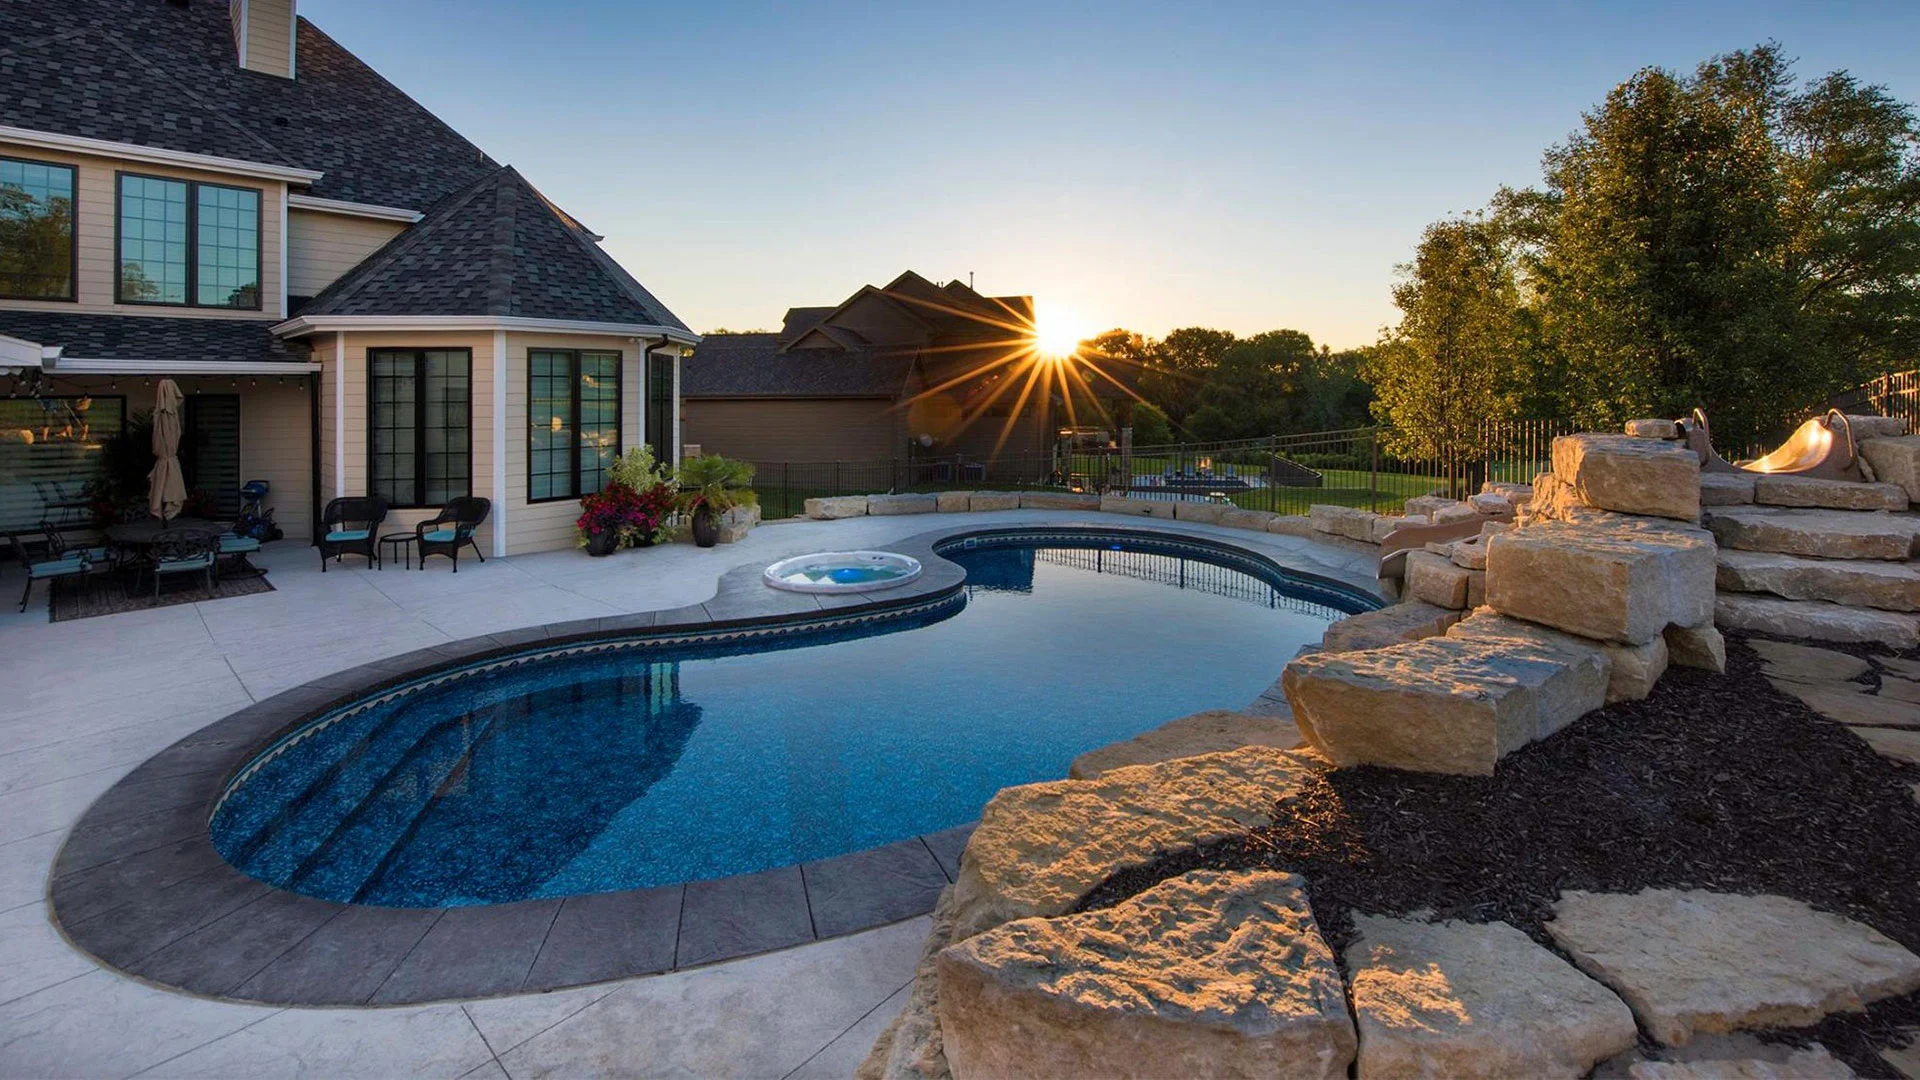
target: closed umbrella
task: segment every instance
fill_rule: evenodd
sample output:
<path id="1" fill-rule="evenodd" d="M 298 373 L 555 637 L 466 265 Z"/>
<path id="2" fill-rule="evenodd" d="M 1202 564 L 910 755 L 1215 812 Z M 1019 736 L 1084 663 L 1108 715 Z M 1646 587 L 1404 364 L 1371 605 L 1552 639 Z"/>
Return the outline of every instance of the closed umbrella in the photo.
<path id="1" fill-rule="evenodd" d="M 169 521 L 180 513 L 184 505 L 186 494 L 181 468 L 177 455 L 181 434 L 181 407 L 184 397 L 172 379 L 162 379 L 158 384 L 152 419 L 152 448 L 157 462 L 150 473 L 149 508 L 151 515 Z"/>

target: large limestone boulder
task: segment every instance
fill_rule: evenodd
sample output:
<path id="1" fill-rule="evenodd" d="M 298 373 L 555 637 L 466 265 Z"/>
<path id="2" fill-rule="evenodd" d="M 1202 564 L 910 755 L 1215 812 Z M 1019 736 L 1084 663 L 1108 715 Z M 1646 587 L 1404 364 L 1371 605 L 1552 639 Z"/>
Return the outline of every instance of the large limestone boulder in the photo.
<path id="1" fill-rule="evenodd" d="M 1287 718 L 1228 710 L 1210 710 L 1173 720 L 1138 736 L 1081 754 L 1070 764 L 1069 778 L 1079 780 L 1093 779 L 1118 768 L 1150 764 L 1255 745 L 1291 749 L 1302 742 L 1296 726 Z"/>
<path id="2" fill-rule="evenodd" d="M 1332 534 L 1365 543 L 1372 543 L 1373 522 L 1381 516 L 1372 512 L 1344 506 L 1319 504 L 1309 506 L 1308 519 L 1314 531 Z"/>
<path id="3" fill-rule="evenodd" d="M 1723 673 L 1726 669 L 1725 637 L 1713 624 L 1706 623 L 1695 627 L 1668 626 L 1663 637 L 1668 646 L 1671 665 Z"/>
<path id="4" fill-rule="evenodd" d="M 1810 1025 L 1837 1011 L 1860 1011 L 1866 1004 L 1920 988 L 1920 958 L 1870 927 L 1784 897 L 1740 895 L 1693 890 L 1646 889 L 1636 894 L 1563 893 L 1546 930 L 1582 969 L 1619 992 L 1648 1031 L 1664 1044 L 1683 1045 L 1698 1033 Z"/>
<path id="5" fill-rule="evenodd" d="M 1702 507 L 1709 507 L 1752 504 L 1755 500 L 1756 478 L 1752 473 L 1702 473 L 1700 478 Z"/>
<path id="6" fill-rule="evenodd" d="M 1114 495 L 1105 495 L 1100 498 L 1099 507 L 1100 512 L 1169 519 L 1173 518 L 1175 503 L 1164 500 L 1154 500 Z"/>
<path id="7" fill-rule="evenodd" d="M 1642 645 L 1659 636 L 1668 625 L 1696 625 L 1709 621 L 1713 610 L 1715 547 L 1712 537 L 1699 529 L 1619 516 L 1597 523 L 1549 522 L 1487 538 L 1487 603 L 1501 613 L 1595 639 Z"/>
<path id="8" fill-rule="evenodd" d="M 1049 491 L 1028 491 L 1020 493 L 1020 505 L 1022 509 L 1039 509 L 1081 511 L 1097 511 L 1101 509 L 1101 497 L 1095 494 Z"/>
<path id="9" fill-rule="evenodd" d="M 1461 610 L 1467 607 L 1471 571 L 1455 565 L 1451 559 L 1425 550 L 1408 552 L 1405 567 L 1405 595 L 1412 600 L 1451 610 Z"/>
<path id="10" fill-rule="evenodd" d="M 1311 521 L 1306 515 L 1282 514 L 1275 516 L 1267 522 L 1266 531 L 1271 534 L 1303 538 L 1311 537 L 1315 531 Z"/>
<path id="11" fill-rule="evenodd" d="M 1920 617 L 1908 614 L 1813 601 L 1790 600 L 1751 594 L 1723 592 L 1716 599 L 1714 621 L 1721 628 L 1745 631 L 1756 631 L 1786 637 L 1848 643 L 1882 643 L 1896 649 L 1908 649 L 1920 644 Z"/>
<path id="12" fill-rule="evenodd" d="M 968 501 L 968 509 L 973 512 L 1003 511 L 1020 509 L 1020 496 L 1018 492 L 972 492 Z"/>
<path id="13" fill-rule="evenodd" d="M 1909 436 L 1877 438 L 1859 444 L 1859 454 L 1879 481 L 1900 485 L 1911 502 L 1920 502 L 1920 436 Z"/>
<path id="14" fill-rule="evenodd" d="M 1250 510 L 1228 507 L 1221 515 L 1219 524 L 1225 527 L 1261 532 L 1268 531 L 1273 520 L 1280 515 L 1268 511 Z"/>
<path id="15" fill-rule="evenodd" d="M 1907 509 L 1909 500 L 1907 493 L 1901 486 L 1891 483 L 1866 483 L 1786 475 L 1761 475 L 1754 478 L 1754 503 L 1773 506 L 1871 511 L 1875 510 L 1902 511 Z"/>
<path id="16" fill-rule="evenodd" d="M 1175 519 L 1206 524 L 1220 524 L 1224 514 L 1233 507 L 1227 504 L 1181 500 L 1172 503 Z"/>
<path id="17" fill-rule="evenodd" d="M 807 517 L 822 520 L 831 520 L 862 516 L 866 516 L 868 512 L 868 496 L 836 496 L 834 497 L 811 498 L 804 500 L 804 510 Z"/>
<path id="18" fill-rule="evenodd" d="M 971 501 L 974 493 L 969 491 L 944 491 L 936 494 L 936 511 L 942 513 L 968 512 L 971 508 Z"/>
<path id="19" fill-rule="evenodd" d="M 1920 519 L 1899 515 L 1811 509 L 1777 509 L 1756 506 L 1716 508 L 1709 516 L 1708 525 L 1722 547 L 1835 559 L 1878 559 L 1900 561 L 1912 557 L 1920 547 Z"/>
<path id="20" fill-rule="evenodd" d="M 867 513 L 871 516 L 888 516 L 933 513 L 938 511 L 938 501 L 933 494 L 898 494 L 870 495 L 867 499 Z"/>
<path id="21" fill-rule="evenodd" d="M 1372 611 L 1349 616 L 1331 624 L 1323 634 L 1321 649 L 1325 652 L 1336 653 L 1379 648 L 1441 635 L 1462 616 L 1460 612 L 1417 601 L 1407 600 Z"/>
<path id="22" fill-rule="evenodd" d="M 1518 512 L 1518 521 L 1524 525 L 1546 522 L 1569 520 L 1577 510 L 1588 507 L 1577 491 L 1552 472 L 1537 474 L 1532 485 L 1532 497 Z"/>
<path id="23" fill-rule="evenodd" d="M 1861 442 L 1903 436 L 1907 433 L 1907 424 L 1903 418 L 1874 415 L 1860 415 L 1846 414 L 1849 427 L 1855 440 Z"/>
<path id="24" fill-rule="evenodd" d="M 1632 1049 L 1638 1039 L 1632 1013 L 1618 997 L 1506 923 L 1426 922 L 1358 914 L 1354 918 L 1356 937 L 1345 953 L 1359 1038 L 1358 1074 L 1371 1080 L 1406 1078 L 1574 1078 L 1583 1076 L 1600 1062 Z"/>
<path id="25" fill-rule="evenodd" d="M 1717 586 L 1723 591 L 1751 593 L 1766 593 L 1792 600 L 1817 600 L 1846 605 L 1904 612 L 1920 611 L 1920 564 L 1875 560 L 1844 560 L 1818 559 L 1774 553 L 1723 549 L 1718 554 Z"/>
<path id="26" fill-rule="evenodd" d="M 1282 685 L 1304 739 L 1338 766 L 1379 765 L 1415 771 L 1491 775 L 1499 758 L 1603 705 L 1609 676 L 1596 651 L 1573 652 L 1509 641 L 1491 642 L 1438 638 L 1363 652 L 1304 655 L 1287 664 Z"/>
<path id="27" fill-rule="evenodd" d="M 1280 804 L 1294 796 L 1317 768 L 1310 756 L 1266 746 L 1250 746 L 1237 750 L 1113 770 L 1093 780 L 1067 780 L 1001 789 L 987 804 L 963 856 L 955 888 L 956 937 L 964 938 L 1014 919 L 1063 914 L 1117 870 L 1144 863 L 1161 854 L 1213 842 L 1271 824 Z"/>
<path id="28" fill-rule="evenodd" d="M 1664 440 L 1679 440 L 1682 436 L 1675 421 L 1668 419 L 1645 418 L 1627 421 L 1624 427 L 1624 433 L 1630 437 Z"/>
<path id="29" fill-rule="evenodd" d="M 1301 877 L 1287 873 L 1196 871 L 1156 886 L 1112 908 L 1059 918 L 1018 920 L 952 945 L 938 957 L 939 1009 L 945 1050 L 956 1076 L 1001 1078 L 1346 1077 L 1356 1043 L 1337 966 L 1314 921 Z"/>
<path id="30" fill-rule="evenodd" d="M 1562 482 L 1570 485 L 1586 505 L 1613 511 L 1694 521 L 1699 517 L 1699 457 L 1679 444 L 1630 436 L 1588 433 L 1556 437 L 1552 444 L 1552 474 Z"/>
<path id="31" fill-rule="evenodd" d="M 1548 648 L 1576 654 L 1590 652 L 1599 657 L 1607 674 L 1606 703 L 1645 699 L 1669 665 L 1669 649 L 1663 636 L 1640 645 L 1600 642 L 1503 616 L 1489 608 L 1480 608 L 1450 629 L 1448 637 L 1492 643 L 1509 642 L 1519 648 Z"/>
<path id="32" fill-rule="evenodd" d="M 942 890 L 932 913 L 930 931 L 923 948 L 905 1006 L 883 1031 L 855 1073 L 856 1080 L 951 1080 L 952 1072 L 946 1060 L 938 1014 L 938 981 L 936 957 L 954 941 L 953 886 Z"/>

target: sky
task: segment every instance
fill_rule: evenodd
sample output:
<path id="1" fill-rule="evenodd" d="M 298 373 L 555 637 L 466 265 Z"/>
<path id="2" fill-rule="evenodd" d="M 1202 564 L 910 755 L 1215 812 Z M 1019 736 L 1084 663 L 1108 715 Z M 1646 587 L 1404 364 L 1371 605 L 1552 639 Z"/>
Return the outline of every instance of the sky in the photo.
<path id="1" fill-rule="evenodd" d="M 606 248 L 694 330 L 774 328 L 788 306 L 829 304 L 911 268 L 937 281 L 972 276 L 981 292 L 1033 294 L 1041 319 L 1093 332 L 1118 325 L 1155 336 L 1192 324 L 1246 333 L 1293 327 L 1336 349 L 1371 343 L 1395 315 L 1388 291 L 1427 222 L 1482 206 L 1499 186 L 1536 183 L 1542 150 L 1566 136 L 1611 87 L 1646 65 L 1686 70 L 1712 54 L 1778 40 L 1805 78 L 1840 68 L 1920 102 L 1920 3 L 1405 3 L 775 3 L 633 3 L 598 0 L 303 0 L 299 11 L 601 235 Z"/>

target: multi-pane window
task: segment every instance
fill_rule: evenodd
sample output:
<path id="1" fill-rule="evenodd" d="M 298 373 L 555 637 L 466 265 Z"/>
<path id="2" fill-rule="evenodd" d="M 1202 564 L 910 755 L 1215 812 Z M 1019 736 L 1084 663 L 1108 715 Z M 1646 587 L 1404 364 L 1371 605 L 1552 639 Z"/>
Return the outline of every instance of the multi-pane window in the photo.
<path id="1" fill-rule="evenodd" d="M 75 300 L 74 259 L 74 218 L 76 173 L 74 167 L 16 159 L 0 158 L 0 297 L 24 299 Z"/>
<path id="2" fill-rule="evenodd" d="M 385 499 L 393 507 L 439 506 L 452 498 L 470 494 L 471 484 L 471 352 L 463 349 L 443 350 L 369 349 L 368 354 L 369 396 L 369 473 L 371 493 Z"/>
<path id="3" fill-rule="evenodd" d="M 248 309 L 261 308 L 261 198 L 260 191 L 123 173 L 119 177 L 118 241 L 119 247 L 118 299 L 123 302 Z"/>
<path id="4" fill-rule="evenodd" d="M 676 358 L 668 354 L 648 353 L 648 381 L 646 421 L 646 435 L 657 462 L 673 463 L 674 374 Z"/>
<path id="5" fill-rule="evenodd" d="M 620 352 L 533 350 L 529 351 L 529 501 L 573 498 L 599 491 L 605 483 L 606 470 L 620 455 Z"/>

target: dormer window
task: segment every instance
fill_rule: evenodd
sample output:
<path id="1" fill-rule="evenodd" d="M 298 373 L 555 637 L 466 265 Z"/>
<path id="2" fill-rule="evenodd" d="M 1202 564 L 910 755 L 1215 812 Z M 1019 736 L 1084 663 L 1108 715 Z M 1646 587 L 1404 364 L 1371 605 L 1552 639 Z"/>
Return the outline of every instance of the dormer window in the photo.
<path id="1" fill-rule="evenodd" d="M 118 175 L 118 219 L 119 272 L 116 289 L 118 303 L 147 304 L 261 310 L 261 194 L 259 190 L 123 173 Z"/>
<path id="2" fill-rule="evenodd" d="M 72 166 L 0 157 L 0 298 L 67 301 L 75 300 L 74 216 L 76 173 Z"/>

